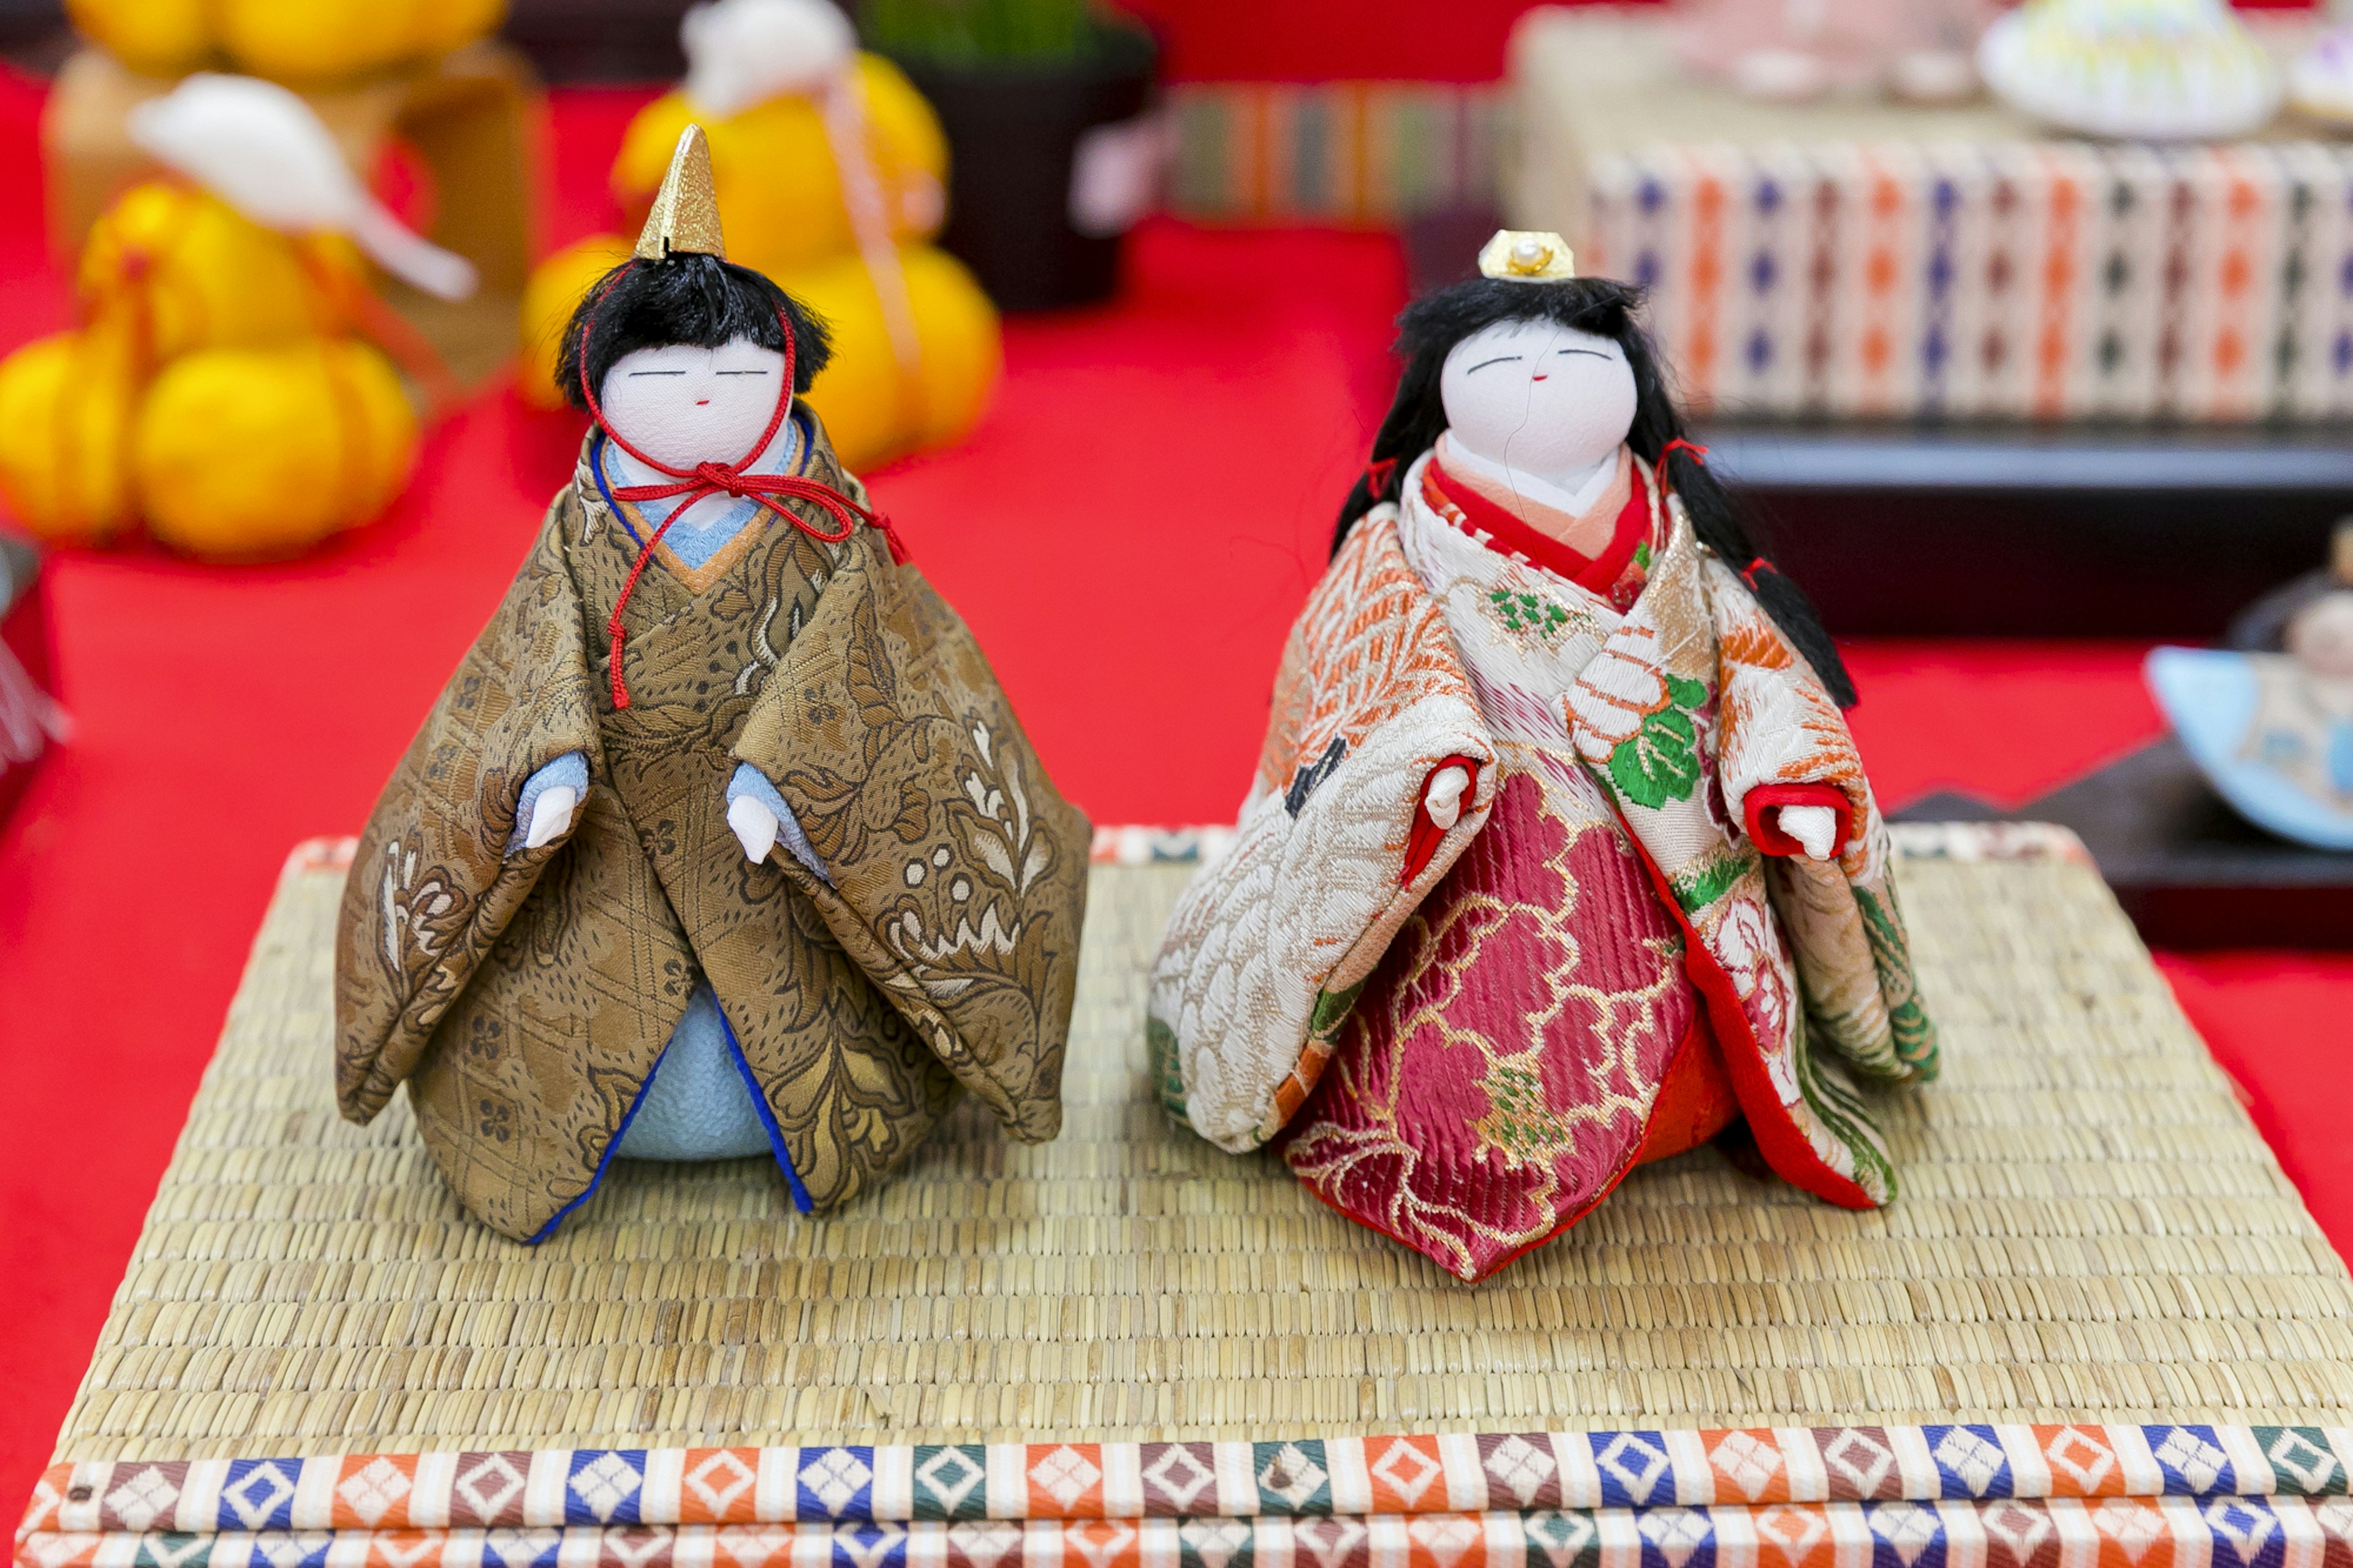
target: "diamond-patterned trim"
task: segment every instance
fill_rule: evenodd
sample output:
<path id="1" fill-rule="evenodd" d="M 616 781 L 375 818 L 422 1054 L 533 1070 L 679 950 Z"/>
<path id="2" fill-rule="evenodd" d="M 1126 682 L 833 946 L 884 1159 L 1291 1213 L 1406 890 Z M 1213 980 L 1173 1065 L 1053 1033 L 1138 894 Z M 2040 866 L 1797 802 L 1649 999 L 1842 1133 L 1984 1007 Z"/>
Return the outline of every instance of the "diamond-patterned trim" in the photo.
<path id="1" fill-rule="evenodd" d="M 2084 1563 L 2207 1563 L 2212 1568 L 2263 1568 L 2292 1560 L 2337 1565 L 2353 1553 L 2353 1507 L 2343 1497 L 2212 1497 L 1950 1500 L 1665 1505 L 1646 1508 L 1331 1516 L 1047 1521 L 804 1521 L 712 1526 L 625 1525 L 372 1531 L 338 1546 L 348 1533 L 321 1531 L 76 1532 L 42 1529 L 19 1537 L 16 1561 L 26 1568 L 326 1568 L 330 1563 L 378 1568 L 1830 1568 L 1871 1563 L 1887 1568 L 2045 1568 L 2061 1563 L 2063 1540 Z M 117 1486 L 135 1489 L 137 1508 L 159 1507 L 153 1466 L 126 1466 Z M 586 1489 L 620 1488 L 624 1479 L 601 1453 L 573 1475 L 597 1474 Z M 807 1450 L 812 1464 L 836 1450 Z"/>
<path id="2" fill-rule="evenodd" d="M 2077 1501 L 2092 1529 L 2108 1500 L 2313 1498 L 2347 1510 L 2353 1431 L 2317 1426 L 1982 1425 L 1354 1437 L 1269 1442 L 549 1450 L 56 1465 L 41 1478 L 18 1535 L 297 1537 L 313 1531 L 517 1531 L 646 1527 L 1164 1519 L 1332 1518 L 1710 1506 L 1756 1509 L 1760 1521 L 1778 1505 Z M 503 1565 L 538 1537 L 513 1535 L 484 1548 Z M 1221 1535 L 1180 1547 L 1208 1555 L 1243 1549 Z M 1904 1556 L 1908 1542 L 1875 1536 L 1880 1555 Z M 2138 1531 L 2147 1523 L 2128 1509 L 2113 1521 Z M 892 1568 L 911 1545 L 890 1546 Z M 1668 1546 L 1648 1542 L 1652 1565 Z"/>

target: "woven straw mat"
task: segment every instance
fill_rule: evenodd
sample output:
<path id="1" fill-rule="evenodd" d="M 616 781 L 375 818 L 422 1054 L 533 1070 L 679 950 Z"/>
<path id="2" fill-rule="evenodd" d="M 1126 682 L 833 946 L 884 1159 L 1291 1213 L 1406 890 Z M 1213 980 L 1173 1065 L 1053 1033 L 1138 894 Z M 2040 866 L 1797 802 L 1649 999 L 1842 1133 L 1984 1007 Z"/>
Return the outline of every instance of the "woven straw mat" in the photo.
<path id="1" fill-rule="evenodd" d="M 338 1120 L 330 1086 L 332 937 L 342 874 L 297 856 L 282 884 L 58 1445 L 58 1460 L 633 1445 L 1271 1438 L 1375 1433 L 2080 1419 L 2353 1423 L 2353 1287 L 2093 870 L 2066 861 L 1909 860 L 1903 871 L 1925 992 L 1945 1033 L 1946 1076 L 1886 1105 L 1903 1190 L 1887 1210 L 1852 1214 L 1736 1171 L 1711 1149 L 1641 1170 L 1577 1229 L 1475 1289 L 1320 1206 L 1272 1156 L 1231 1157 L 1175 1127 L 1148 1094 L 1141 1009 L 1155 939 L 1189 866 L 1096 867 L 1059 1142 L 1019 1147 L 967 1103 L 881 1193 L 830 1218 L 800 1217 L 765 1161 L 671 1167 L 617 1162 L 601 1192 L 541 1247 L 512 1244 L 463 1217 L 416 1136 L 403 1100 L 364 1131 Z"/>

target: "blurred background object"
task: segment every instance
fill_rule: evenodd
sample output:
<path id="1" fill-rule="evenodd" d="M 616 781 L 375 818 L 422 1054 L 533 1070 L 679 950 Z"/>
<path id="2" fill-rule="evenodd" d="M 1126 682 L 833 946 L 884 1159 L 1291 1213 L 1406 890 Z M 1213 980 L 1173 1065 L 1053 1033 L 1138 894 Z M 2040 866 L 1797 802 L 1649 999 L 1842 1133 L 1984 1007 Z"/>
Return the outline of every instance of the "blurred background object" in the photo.
<path id="1" fill-rule="evenodd" d="M 843 461 L 854 470 L 957 440 L 974 426 L 996 382 L 1002 354 L 990 300 L 961 263 L 926 242 L 942 225 L 949 150 L 932 110 L 891 60 L 858 50 L 848 21 L 824 0 L 718 0 L 689 11 L 681 24 L 688 71 L 683 84 L 641 109 L 628 123 L 610 174 L 624 228 L 579 240 L 536 269 L 523 305 L 524 393 L 537 405 L 560 406 L 566 394 L 553 382 L 562 328 L 585 293 L 629 251 L 628 239 L 649 205 L 681 132 L 691 120 L 704 124 L 730 258 L 765 273 L 826 319 L 836 355 L 808 394 Z"/>
<path id="2" fill-rule="evenodd" d="M 0 488 L 24 526 L 50 540 L 100 542 L 142 518 L 156 539 L 196 555 L 226 559 L 284 556 L 377 516 L 405 483 L 417 448 L 417 416 L 385 350 L 405 355 L 420 396 L 446 402 L 455 384 L 430 345 L 382 302 L 363 256 L 383 258 L 420 296 L 456 305 L 475 291 L 474 268 L 417 237 L 364 192 L 324 122 L 290 90 L 254 79 L 199 73 L 127 109 L 121 135 L 164 172 L 129 185 L 88 227 L 77 272 L 78 326 L 24 346 L 0 364 Z"/>
<path id="3" fill-rule="evenodd" d="M 54 697 L 53 655 L 41 552 L 28 541 L 0 531 L 0 824 L 4 826 L 51 746 L 69 738 L 69 727 Z"/>
<path id="4" fill-rule="evenodd" d="M 1677 8 L 1678 50 L 1687 68 L 1759 99 L 1800 101 L 1831 91 L 1885 92 L 1911 101 L 1941 102 L 1967 100 L 1978 90 L 1973 55 L 1979 35 L 1999 8 L 1992 0 L 1692 0 Z"/>
<path id="5" fill-rule="evenodd" d="M 871 46 L 897 61 L 940 113 L 952 152 L 945 247 L 969 264 L 991 297 L 1007 310 L 1061 307 L 1103 300 L 1116 288 L 1120 238 L 1158 202 L 1163 152 L 1160 122 L 1150 114 L 1156 51 L 1147 32 L 1085 0 L 860 0 L 860 26 Z"/>
<path id="6" fill-rule="evenodd" d="M 1647 319 L 1729 476 L 1777 520 L 1783 559 L 1816 592 L 1835 630 L 1887 634 L 2214 636 L 2245 601 L 2315 560 L 2353 494 L 2353 149 L 2279 121 L 2251 140 L 2179 145 L 2058 139 L 1998 100 L 1925 108 L 1860 89 L 1799 103 L 1763 101 L 1693 71 L 1678 58 L 1676 23 L 1654 7 L 1531 10 L 1514 33 L 1511 70 L 1520 125 L 1502 181 L 1508 221 L 1568 232 L 1585 267 L 1648 286 Z M 2270 55 L 2289 55 L 2316 31 L 2309 14 L 2227 16 Z"/>
<path id="7" fill-rule="evenodd" d="M 525 60 L 510 47 L 486 39 L 423 59 L 404 58 L 356 79 L 304 88 L 299 96 L 331 136 L 347 176 L 360 188 L 395 196 L 394 210 L 406 225 L 470 268 L 477 286 L 453 300 L 387 272 L 372 277 L 372 289 L 428 342 L 462 386 L 477 386 L 508 363 L 514 352 L 512 322 L 532 257 L 533 127 L 541 111 L 538 84 Z M 159 161 L 132 133 L 139 110 L 174 89 L 173 79 L 138 74 L 100 48 L 75 51 L 59 71 L 41 118 L 49 235 L 57 257 L 69 265 L 94 224 L 132 183 L 161 171 Z M 226 169 L 254 163 L 250 153 L 230 153 Z"/>
<path id="8" fill-rule="evenodd" d="M 2269 121 L 2280 106 L 2282 92 L 2278 65 L 2237 19 L 2226 0 L 2028 0 L 2018 10 L 1995 20 L 1983 37 L 1978 63 L 1990 87 L 2011 106 L 2063 132 L 2166 142 L 2232 138 L 2253 132 Z"/>

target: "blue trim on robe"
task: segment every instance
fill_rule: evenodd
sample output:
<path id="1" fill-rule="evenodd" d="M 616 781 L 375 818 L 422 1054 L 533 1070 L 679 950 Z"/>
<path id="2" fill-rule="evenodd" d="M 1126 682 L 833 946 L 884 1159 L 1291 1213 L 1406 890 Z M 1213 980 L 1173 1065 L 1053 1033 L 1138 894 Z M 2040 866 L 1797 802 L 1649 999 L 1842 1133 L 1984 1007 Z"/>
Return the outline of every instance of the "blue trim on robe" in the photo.
<path id="1" fill-rule="evenodd" d="M 786 1180 L 797 1210 L 803 1215 L 813 1213 L 813 1202 L 794 1164 L 775 1115 L 721 1005 L 718 1012 L 728 1049 L 769 1141 L 772 1153 Z M 610 1140 L 587 1186 L 560 1209 L 526 1244 L 535 1246 L 547 1239 L 568 1215 L 596 1192 L 661 1067 L 659 1057 Z"/>
<path id="2" fill-rule="evenodd" d="M 568 1215 L 596 1193 L 617 1152 L 629 1126 L 659 1069 L 660 1060 L 659 1056 L 601 1156 L 588 1184 L 579 1194 L 563 1205 L 540 1230 L 528 1238 L 526 1244 L 535 1246 L 547 1239 Z"/>
<path id="3" fill-rule="evenodd" d="M 792 1162 L 772 1109 L 728 1021 L 723 1005 L 719 1011 L 728 1047 L 751 1095 L 754 1106 L 770 1140 L 773 1155 L 786 1179 L 797 1210 L 805 1215 L 813 1212 L 813 1203 Z"/>

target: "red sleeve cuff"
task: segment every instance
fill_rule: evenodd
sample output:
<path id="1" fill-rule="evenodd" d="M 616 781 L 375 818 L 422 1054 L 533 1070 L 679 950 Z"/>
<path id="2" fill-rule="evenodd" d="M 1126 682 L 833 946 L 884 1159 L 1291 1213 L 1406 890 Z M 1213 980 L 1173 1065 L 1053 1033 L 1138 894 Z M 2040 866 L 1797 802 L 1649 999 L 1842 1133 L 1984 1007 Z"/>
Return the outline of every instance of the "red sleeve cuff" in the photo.
<path id="1" fill-rule="evenodd" d="M 1745 826 L 1751 839 L 1766 856 L 1790 858 L 1804 856 L 1804 847 L 1778 826 L 1778 810 L 1787 806 L 1817 806 L 1830 808 L 1837 818 L 1833 855 L 1842 851 L 1852 837 L 1852 805 L 1845 792 L 1833 784 L 1815 783 L 1758 784 L 1746 793 L 1744 803 Z"/>

